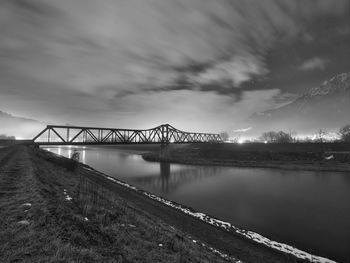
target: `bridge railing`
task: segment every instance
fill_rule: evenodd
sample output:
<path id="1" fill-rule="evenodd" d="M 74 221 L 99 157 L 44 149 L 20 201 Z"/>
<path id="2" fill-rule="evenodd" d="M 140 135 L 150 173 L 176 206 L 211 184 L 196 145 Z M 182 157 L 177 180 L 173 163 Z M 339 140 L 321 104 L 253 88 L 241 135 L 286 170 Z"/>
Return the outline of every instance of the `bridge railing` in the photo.
<path id="1" fill-rule="evenodd" d="M 33 142 L 39 144 L 52 145 L 56 144 L 58 145 L 67 144 L 71 145 L 88 144 L 146 144 L 159 143 L 163 144 L 172 143 L 184 143 L 207 142 L 223 142 L 219 134 L 186 132 L 179 130 L 168 124 L 164 124 L 151 129 L 140 130 L 132 129 L 103 128 L 91 127 L 70 126 L 54 125 L 49 125 L 42 131 L 38 135 L 33 138 Z"/>

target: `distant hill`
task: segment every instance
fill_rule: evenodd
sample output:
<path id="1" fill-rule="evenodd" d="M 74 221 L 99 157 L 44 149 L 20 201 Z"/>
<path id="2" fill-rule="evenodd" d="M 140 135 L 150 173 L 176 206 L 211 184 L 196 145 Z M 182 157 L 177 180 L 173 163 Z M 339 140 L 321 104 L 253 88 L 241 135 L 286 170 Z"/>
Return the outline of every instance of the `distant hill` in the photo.
<path id="1" fill-rule="evenodd" d="M 17 138 L 30 138 L 34 137 L 36 133 L 37 133 L 46 126 L 46 124 L 42 122 L 35 120 L 22 117 L 14 116 L 8 113 L 1 111 L 0 112 L 0 134 L 3 134 L 7 136 L 14 136 Z"/>
<path id="2" fill-rule="evenodd" d="M 264 131 L 275 130 L 296 131 L 299 133 L 312 133 L 319 129 L 325 129 L 329 131 L 335 131 L 346 124 L 350 124 L 350 73 L 342 73 L 324 82 L 318 87 L 311 88 L 290 103 L 279 108 L 252 115 L 250 120 L 254 125 L 256 129 Z"/>

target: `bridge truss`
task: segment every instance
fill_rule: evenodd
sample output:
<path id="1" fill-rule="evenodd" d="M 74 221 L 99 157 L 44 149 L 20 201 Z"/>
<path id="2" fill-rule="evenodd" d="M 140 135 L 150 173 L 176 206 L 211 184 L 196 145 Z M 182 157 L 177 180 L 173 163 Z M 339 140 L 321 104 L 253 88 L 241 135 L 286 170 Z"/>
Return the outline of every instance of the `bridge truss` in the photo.
<path id="1" fill-rule="evenodd" d="M 180 143 L 223 142 L 219 134 L 186 132 L 179 130 L 168 124 L 164 124 L 151 129 L 139 130 L 131 129 L 104 128 L 53 125 L 49 125 L 42 131 L 38 135 L 33 138 L 33 142 L 40 145 L 66 145 L 111 144 L 157 144 Z"/>

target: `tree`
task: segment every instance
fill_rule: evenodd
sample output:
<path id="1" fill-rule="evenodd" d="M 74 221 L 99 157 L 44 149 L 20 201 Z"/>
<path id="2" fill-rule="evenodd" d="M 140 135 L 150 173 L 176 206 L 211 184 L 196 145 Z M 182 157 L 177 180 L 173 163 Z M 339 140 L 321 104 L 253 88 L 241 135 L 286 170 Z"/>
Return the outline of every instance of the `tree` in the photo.
<path id="1" fill-rule="evenodd" d="M 264 141 L 265 142 L 274 142 L 276 138 L 276 132 L 272 131 L 268 131 L 270 132 L 265 132 L 260 136 L 260 140 Z"/>
<path id="2" fill-rule="evenodd" d="M 0 134 L 0 140 L 16 140 L 16 137 L 14 136 L 8 136 L 5 134 Z"/>
<path id="3" fill-rule="evenodd" d="M 320 129 L 315 133 L 314 137 L 314 141 L 319 142 L 324 142 L 325 140 L 325 138 L 328 133 L 326 130 Z"/>
<path id="4" fill-rule="evenodd" d="M 293 142 L 293 138 L 292 138 L 291 134 L 281 131 L 277 132 L 277 142 L 282 143 L 289 143 Z"/>
<path id="5" fill-rule="evenodd" d="M 226 132 L 224 131 L 220 133 L 220 136 L 223 141 L 228 141 L 229 137 L 229 134 Z"/>
<path id="6" fill-rule="evenodd" d="M 350 142 L 350 124 L 349 124 L 347 125 L 346 125 L 340 128 L 338 134 L 339 134 L 342 141 L 345 142 Z"/>
<path id="7" fill-rule="evenodd" d="M 293 142 L 293 140 L 292 135 L 282 131 L 274 132 L 276 131 L 268 131 L 270 132 L 265 132 L 261 135 L 260 140 L 271 143 L 289 143 Z"/>

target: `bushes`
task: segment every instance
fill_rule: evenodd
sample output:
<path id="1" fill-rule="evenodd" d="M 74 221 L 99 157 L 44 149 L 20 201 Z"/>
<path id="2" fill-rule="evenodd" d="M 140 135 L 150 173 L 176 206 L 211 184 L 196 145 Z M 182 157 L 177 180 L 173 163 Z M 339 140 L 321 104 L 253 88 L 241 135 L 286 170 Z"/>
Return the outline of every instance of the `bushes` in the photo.
<path id="1" fill-rule="evenodd" d="M 266 132 L 261 135 L 260 140 L 271 143 L 289 143 L 294 141 L 294 140 L 291 135 L 282 131 L 274 132 L 276 131 L 268 131 L 270 132 Z"/>

